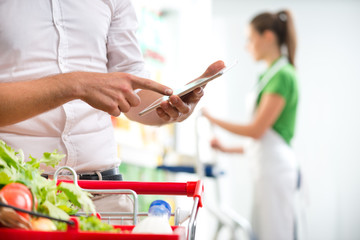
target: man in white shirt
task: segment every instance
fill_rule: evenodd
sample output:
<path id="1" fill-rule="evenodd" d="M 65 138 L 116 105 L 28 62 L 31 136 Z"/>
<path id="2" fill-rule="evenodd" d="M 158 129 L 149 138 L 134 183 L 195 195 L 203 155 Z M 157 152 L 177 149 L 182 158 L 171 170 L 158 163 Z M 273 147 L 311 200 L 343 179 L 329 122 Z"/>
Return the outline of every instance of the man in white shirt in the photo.
<path id="1" fill-rule="evenodd" d="M 135 35 L 137 22 L 134 10 L 129 0 L 85 0 L 81 1 L 61 0 L 38 0 L 32 1 L 18 0 L 0 1 L 0 138 L 15 148 L 22 148 L 27 157 L 30 153 L 35 157 L 41 157 L 43 152 L 56 149 L 68 155 L 61 164 L 73 167 L 78 173 L 92 173 L 96 170 L 104 171 L 118 166 L 120 162 L 117 156 L 110 115 L 117 116 L 123 111 L 131 119 L 145 124 L 156 125 L 182 120 L 189 116 L 203 93 L 201 88 L 196 90 L 183 101 L 175 95 L 171 97 L 171 105 L 165 101 L 157 112 L 141 117 L 137 113 L 160 95 L 154 91 L 163 94 L 172 94 L 165 86 L 135 76 L 146 76 L 143 59 Z M 210 67 L 208 74 L 224 67 L 221 62 Z M 132 90 L 141 88 L 153 91 L 141 91 L 137 94 Z M 54 169 L 45 169 L 48 174 Z"/>
<path id="2" fill-rule="evenodd" d="M 134 10 L 129 0 L 84 0 L 80 1 L 68 0 L 0 0 L 0 138 L 16 149 L 23 149 L 25 156 L 41 157 L 43 153 L 57 149 L 68 156 L 59 164 L 72 167 L 86 179 L 101 178 L 111 180 L 113 175 L 118 175 L 117 171 L 120 161 L 117 156 L 110 115 L 117 116 L 124 112 L 129 119 L 150 125 L 160 125 L 172 122 L 180 122 L 190 115 L 203 94 L 203 88 L 197 89 L 181 99 L 177 96 L 171 96 L 170 102 L 163 102 L 156 111 L 143 117 L 138 116 L 138 112 L 161 95 L 172 95 L 172 89 L 142 77 L 146 77 L 142 55 L 135 36 L 137 22 Z M 223 68 L 224 64 L 220 61 L 211 65 L 202 77 L 209 75 Z M 53 173 L 54 169 L 44 167 L 46 175 Z M 134 89 L 145 89 L 138 92 Z"/>

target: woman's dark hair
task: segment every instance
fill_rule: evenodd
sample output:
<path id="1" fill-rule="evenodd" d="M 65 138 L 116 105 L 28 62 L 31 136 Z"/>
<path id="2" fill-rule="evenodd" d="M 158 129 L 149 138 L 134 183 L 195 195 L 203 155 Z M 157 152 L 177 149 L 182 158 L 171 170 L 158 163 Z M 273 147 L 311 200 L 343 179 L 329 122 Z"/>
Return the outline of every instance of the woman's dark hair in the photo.
<path id="1" fill-rule="evenodd" d="M 287 49 L 287 54 L 289 62 L 294 66 L 296 66 L 294 62 L 296 49 L 296 35 L 292 15 L 289 10 L 282 10 L 277 13 L 273 13 L 267 12 L 257 15 L 256 17 L 252 19 L 251 24 L 261 35 L 265 30 L 269 30 L 275 33 L 276 37 L 277 35 L 278 44 L 280 48 L 285 45 Z"/>

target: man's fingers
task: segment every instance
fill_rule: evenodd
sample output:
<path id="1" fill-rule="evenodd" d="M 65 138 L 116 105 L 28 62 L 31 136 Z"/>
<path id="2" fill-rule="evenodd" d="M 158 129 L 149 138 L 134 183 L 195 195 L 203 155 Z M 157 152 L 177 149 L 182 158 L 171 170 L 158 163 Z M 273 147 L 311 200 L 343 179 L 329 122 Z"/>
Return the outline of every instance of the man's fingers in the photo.
<path id="1" fill-rule="evenodd" d="M 121 111 L 118 106 L 116 109 L 112 109 L 111 111 L 108 111 L 109 114 L 115 117 L 116 117 L 120 116 L 121 112 Z"/>
<path id="2" fill-rule="evenodd" d="M 179 117 L 180 113 L 180 112 L 167 101 L 165 101 L 160 104 L 162 105 L 160 105 L 163 111 L 172 118 L 175 119 Z"/>
<path id="3" fill-rule="evenodd" d="M 198 101 L 203 97 L 204 93 L 203 87 L 199 87 L 201 88 L 198 88 L 191 92 L 188 97 L 188 102 L 196 102 Z"/>
<path id="4" fill-rule="evenodd" d="M 157 108 L 156 110 L 159 117 L 165 121 L 170 121 L 171 118 L 170 117 L 168 114 L 166 114 L 164 110 L 160 108 Z"/>
<path id="5" fill-rule="evenodd" d="M 189 82 L 190 83 L 202 78 L 210 77 L 214 75 L 220 71 L 221 70 L 225 68 L 225 65 L 223 61 L 219 60 L 211 64 L 201 76 Z M 207 85 L 202 86 L 204 87 Z"/>
<path id="6" fill-rule="evenodd" d="M 125 96 L 126 100 L 127 100 L 131 107 L 135 107 L 139 105 L 140 103 L 140 98 L 136 93 L 132 92 L 126 95 Z"/>
<path id="7" fill-rule="evenodd" d="M 127 113 L 129 111 L 131 106 L 130 105 L 127 101 L 128 100 L 122 99 L 120 99 L 118 103 L 118 107 L 121 112 Z"/>
<path id="8" fill-rule="evenodd" d="M 225 68 L 225 65 L 223 61 L 219 60 L 220 61 L 217 61 L 211 64 L 206 70 L 200 77 L 201 78 L 207 77 L 211 76 L 215 74 L 224 68 Z"/>
<path id="9" fill-rule="evenodd" d="M 173 92 L 174 91 L 170 88 L 166 86 L 151 80 L 144 78 L 138 77 L 133 75 L 129 75 L 131 76 L 132 86 L 135 89 L 144 89 L 154 91 L 159 93 L 163 95 L 167 95 L 170 96 Z"/>
<path id="10" fill-rule="evenodd" d="M 173 95 L 172 95 L 169 100 L 172 106 L 176 108 L 180 113 L 185 114 L 189 113 L 190 111 L 190 110 L 189 106 L 182 101 L 180 97 Z"/>

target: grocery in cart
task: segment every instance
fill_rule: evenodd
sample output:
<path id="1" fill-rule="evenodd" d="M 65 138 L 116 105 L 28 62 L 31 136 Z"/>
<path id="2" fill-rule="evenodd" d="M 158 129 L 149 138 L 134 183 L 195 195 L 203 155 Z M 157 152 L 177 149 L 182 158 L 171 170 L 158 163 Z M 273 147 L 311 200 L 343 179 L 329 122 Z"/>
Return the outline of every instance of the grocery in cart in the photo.
<path id="1" fill-rule="evenodd" d="M 7 240 L 14 239 L 38 239 L 36 240 L 49 239 L 53 240 L 62 239 L 70 239 L 79 240 L 84 239 L 88 240 L 97 239 L 141 239 L 174 240 L 195 239 L 196 221 L 199 208 L 202 207 L 202 202 L 203 186 L 202 181 L 182 182 L 138 182 L 116 181 L 77 180 L 77 176 L 74 170 L 68 167 L 61 167 L 55 172 L 54 179 L 58 184 L 65 183 L 73 183 L 77 186 L 86 191 L 93 194 L 127 194 L 133 198 L 133 212 L 127 212 L 98 213 L 97 217 L 101 218 L 102 214 L 106 215 L 108 219 L 132 220 L 133 225 L 114 225 L 115 232 L 82 231 L 79 227 L 79 215 L 66 220 L 67 228 L 65 231 L 42 231 L 0 227 L 0 233 L 1 239 Z M 133 233 L 132 230 L 138 221 L 139 217 L 146 216 L 147 213 L 138 213 L 138 195 L 146 195 L 144 194 L 159 195 L 176 195 L 189 197 L 193 197 L 193 204 L 191 212 L 187 215 L 181 209 L 177 209 L 171 214 L 175 220 L 175 225 L 171 227 L 174 233 L 162 234 L 140 233 Z M 64 169 L 69 170 L 73 175 L 73 180 L 57 180 L 59 172 Z M 179 225 L 187 219 L 187 227 Z M 24 212 L 37 215 L 42 215 L 26 210 Z M 2 208 L 7 205 L 2 203 Z M 21 211 L 21 209 L 14 209 Z"/>

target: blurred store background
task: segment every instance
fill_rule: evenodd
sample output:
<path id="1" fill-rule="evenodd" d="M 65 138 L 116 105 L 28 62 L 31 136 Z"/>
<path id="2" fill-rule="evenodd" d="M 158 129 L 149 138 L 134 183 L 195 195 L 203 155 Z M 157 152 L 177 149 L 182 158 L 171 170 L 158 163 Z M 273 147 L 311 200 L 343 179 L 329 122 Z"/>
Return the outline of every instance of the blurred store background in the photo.
<path id="1" fill-rule="evenodd" d="M 251 180 L 250 163 L 245 155 L 227 155 L 213 152 L 208 145 L 213 133 L 230 145 L 242 144 L 247 140 L 211 127 L 199 114 L 200 108 L 204 106 L 212 113 L 232 121 L 245 122 L 245 96 L 266 67 L 260 63 L 255 63 L 245 49 L 246 40 L 245 29 L 253 16 L 266 10 L 275 11 L 286 8 L 293 12 L 298 36 L 297 67 L 300 83 L 300 111 L 293 145 L 304 173 L 306 185 L 304 196 L 305 211 L 301 211 L 300 239 L 315 240 L 351 240 L 360 239 L 360 173 L 360 149 L 359 145 L 360 127 L 360 117 L 358 93 L 360 88 L 360 27 L 360 1 L 352 0 L 301 0 L 258 0 L 254 1 L 234 0 L 133 0 L 139 21 L 138 36 L 151 78 L 175 88 L 183 85 L 201 74 L 209 64 L 220 59 L 229 65 L 236 59 L 240 61 L 235 68 L 206 87 L 205 95 L 192 117 L 182 123 L 163 127 L 145 127 L 129 121 L 124 117 L 112 118 L 118 138 L 119 155 L 123 161 L 121 167 L 126 180 L 161 181 L 178 181 L 199 179 L 199 175 L 187 173 L 172 173 L 157 169 L 158 165 L 196 167 L 196 158 L 207 164 L 218 162 L 217 174 L 220 170 L 225 173 L 216 178 L 205 178 L 205 206 L 227 206 L 227 211 L 250 220 L 251 194 Z M 200 212 L 197 230 L 197 239 L 212 239 L 216 230 L 217 218 L 206 207 Z M 233 229 L 225 227 L 220 230 L 218 239 L 231 239 Z M 168 198 L 172 205 L 189 205 L 186 201 Z M 144 209 L 149 199 L 143 198 Z"/>

